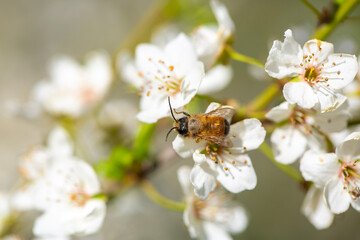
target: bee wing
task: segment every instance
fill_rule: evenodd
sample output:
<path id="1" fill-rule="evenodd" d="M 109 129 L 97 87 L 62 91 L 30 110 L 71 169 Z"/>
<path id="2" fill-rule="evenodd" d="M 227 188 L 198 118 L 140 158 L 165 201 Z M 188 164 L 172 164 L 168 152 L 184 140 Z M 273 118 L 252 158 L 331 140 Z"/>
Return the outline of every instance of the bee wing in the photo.
<path id="1" fill-rule="evenodd" d="M 233 144 L 231 141 L 229 136 L 222 137 L 214 136 L 207 136 L 203 138 L 206 138 L 204 139 L 212 143 L 219 145 L 221 147 L 226 148 L 230 148 L 234 145 Z"/>
<path id="2" fill-rule="evenodd" d="M 207 116 L 214 117 L 216 116 L 225 118 L 230 124 L 233 116 L 236 112 L 235 109 L 229 106 L 224 106 L 219 108 L 209 112 L 210 113 L 206 113 Z"/>

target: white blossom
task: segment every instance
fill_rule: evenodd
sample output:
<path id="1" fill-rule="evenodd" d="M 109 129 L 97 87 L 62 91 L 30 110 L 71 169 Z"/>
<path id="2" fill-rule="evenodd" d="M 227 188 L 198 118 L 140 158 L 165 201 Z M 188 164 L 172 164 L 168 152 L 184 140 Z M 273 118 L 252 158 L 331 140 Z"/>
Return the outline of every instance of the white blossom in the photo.
<path id="1" fill-rule="evenodd" d="M 360 154 L 360 132 L 354 132 L 345 138 L 345 139 L 336 149 L 335 153 L 326 153 L 313 151 L 311 150 L 305 153 L 300 162 L 300 169 L 305 180 L 314 182 L 315 186 L 322 189 L 328 206 L 333 213 L 338 214 L 344 212 L 352 205 L 355 210 L 360 211 L 360 170 L 359 166 Z"/>
<path id="2" fill-rule="evenodd" d="M 140 111 L 137 116 L 140 121 L 150 123 L 155 122 L 159 119 L 170 115 L 170 110 L 168 104 L 168 96 L 174 108 L 178 108 L 187 104 L 194 97 L 197 92 L 204 75 L 204 64 L 197 60 L 194 48 L 191 42 L 185 34 L 181 33 L 176 38 L 170 41 L 163 49 L 153 44 L 141 44 L 137 46 L 135 56 L 135 65 L 129 61 L 124 63 L 129 66 L 126 78 L 133 81 L 133 85 L 139 88 L 141 92 Z M 130 78 L 134 73 L 134 69 L 136 69 L 138 77 Z"/>
<path id="3" fill-rule="evenodd" d="M 315 228 L 319 230 L 329 228 L 332 223 L 334 218 L 334 214 L 331 212 L 327 206 L 324 198 L 322 189 L 318 188 L 314 186 L 311 186 L 306 195 L 301 209 L 303 214 L 307 217 L 310 222 Z"/>
<path id="4" fill-rule="evenodd" d="M 110 86 L 112 78 L 110 59 L 106 53 L 102 52 L 94 52 L 89 54 L 86 60 L 86 64 L 82 66 L 71 58 L 66 56 L 62 56 L 54 59 L 51 63 L 49 69 L 50 79 L 42 81 L 35 86 L 33 93 L 33 97 L 48 113 L 55 115 L 64 115 L 76 118 L 81 116 L 83 114 L 91 107 L 99 103 L 104 97 Z"/>
<path id="5" fill-rule="evenodd" d="M 217 187 L 215 191 L 204 201 L 197 198 L 193 193 L 193 188 L 189 179 L 191 171 L 189 167 L 183 166 L 178 171 L 178 179 L 184 192 L 186 204 L 186 208 L 183 215 L 183 219 L 191 237 L 203 240 L 232 239 L 230 234 L 236 234 L 244 231 L 248 224 L 248 218 L 245 209 L 236 201 L 231 198 L 230 194 L 220 187 Z"/>
<path id="6" fill-rule="evenodd" d="M 348 120 L 349 116 L 344 105 L 335 111 L 331 112 L 321 113 L 314 110 L 303 109 L 293 104 L 286 102 L 284 102 L 277 106 L 271 109 L 266 115 L 267 118 L 277 123 L 281 122 L 285 123 L 275 129 L 270 138 L 275 159 L 277 161 L 284 164 L 291 164 L 301 157 L 307 149 L 311 149 L 319 151 L 326 149 L 326 139 L 324 134 L 339 131 L 345 128 Z"/>
<path id="7" fill-rule="evenodd" d="M 283 43 L 275 40 L 271 49 L 265 67 L 265 71 L 272 77 L 279 79 L 290 77 L 298 77 L 297 80 L 291 81 L 285 84 L 283 91 L 285 99 L 290 103 L 309 109 L 314 107 L 322 112 L 329 112 L 335 110 L 345 101 L 346 97 L 339 91 L 350 83 L 354 78 L 358 70 L 358 65 L 355 56 L 346 54 L 333 54 L 333 44 L 314 39 L 306 42 L 303 48 L 294 40 L 291 29 L 285 32 L 285 39 Z"/>
<path id="8" fill-rule="evenodd" d="M 197 142 L 193 139 L 178 135 L 173 142 L 173 149 L 182 157 L 187 157 L 192 156 L 195 162 L 195 165 L 191 172 L 191 181 L 194 186 L 195 193 L 201 200 L 206 199 L 210 192 L 214 190 L 217 181 L 230 192 L 237 193 L 246 190 L 252 189 L 256 186 L 257 178 L 249 156 L 243 152 L 258 148 L 264 140 L 266 133 L 259 120 L 255 119 L 246 119 L 231 125 L 228 135 L 233 147 L 226 148 L 204 141 Z M 206 113 L 219 108 L 225 108 L 230 106 L 222 106 L 216 103 L 211 103 L 206 111 Z"/>
<path id="9" fill-rule="evenodd" d="M 206 25 L 197 27 L 192 33 L 191 37 L 196 50 L 197 55 L 200 61 L 204 63 L 206 74 L 200 86 L 199 91 L 200 94 L 207 94 L 221 90 L 229 84 L 233 75 L 232 69 L 230 65 L 216 64 L 216 62 L 225 50 L 225 48 L 233 35 L 235 30 L 235 26 L 231 18 L 225 5 L 217 0 L 211 0 L 210 5 L 217 21 L 218 25 Z"/>

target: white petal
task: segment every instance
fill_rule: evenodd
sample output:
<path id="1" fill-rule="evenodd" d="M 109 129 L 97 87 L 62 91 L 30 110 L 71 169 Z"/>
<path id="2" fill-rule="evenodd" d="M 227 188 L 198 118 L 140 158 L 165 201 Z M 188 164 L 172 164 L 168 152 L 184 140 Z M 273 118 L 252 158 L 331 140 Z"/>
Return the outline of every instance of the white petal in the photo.
<path id="1" fill-rule="evenodd" d="M 314 125 L 319 128 L 322 132 L 329 133 L 334 132 L 338 132 L 346 128 L 348 119 L 349 119 L 349 116 L 346 112 L 336 110 L 332 112 L 320 113 L 316 113 L 314 120 Z"/>
<path id="2" fill-rule="evenodd" d="M 194 47 L 191 41 L 184 33 L 181 33 L 165 47 L 164 52 L 166 56 L 169 61 L 174 67 L 174 71 L 179 78 L 183 77 L 189 72 L 193 69 L 193 64 L 197 62 L 197 58 Z"/>
<path id="3" fill-rule="evenodd" d="M 201 200 L 205 200 L 208 196 L 210 192 L 214 191 L 214 190 L 216 186 L 216 181 L 214 177 L 215 172 L 214 174 L 208 167 L 206 163 L 204 164 L 195 164 L 192 170 L 191 169 L 190 179 L 194 187 L 194 192 L 197 197 Z"/>
<path id="4" fill-rule="evenodd" d="M 104 202 L 99 200 L 90 200 L 82 207 L 75 207 L 61 208 L 55 208 L 47 210 L 45 213 L 36 219 L 33 230 L 34 234 L 40 236 L 55 236 L 80 235 L 86 235 L 91 234 L 97 232 L 100 228 L 104 219 L 105 215 L 106 206 Z"/>
<path id="5" fill-rule="evenodd" d="M 157 67 L 156 63 L 160 60 L 165 61 L 165 56 L 162 50 L 158 47 L 154 45 L 150 44 L 141 44 L 136 47 L 135 54 L 135 63 L 136 67 L 142 75 L 147 77 L 151 80 L 156 72 L 157 73 L 158 68 Z"/>
<path id="6" fill-rule="evenodd" d="M 324 66 L 322 71 L 321 76 L 328 79 L 327 83 L 331 88 L 336 89 L 341 89 L 348 85 L 348 84 L 354 80 L 354 78 L 358 72 L 358 63 L 356 58 L 354 55 L 342 54 L 333 54 L 328 57 L 327 62 Z"/>
<path id="7" fill-rule="evenodd" d="M 325 198 L 330 209 L 333 213 L 338 214 L 344 212 L 349 208 L 350 204 L 350 197 L 346 190 L 344 190 L 344 186 L 341 179 L 336 176 L 335 176 L 327 182 L 324 190 Z"/>
<path id="8" fill-rule="evenodd" d="M 314 86 L 315 93 L 318 99 L 318 104 L 316 104 L 315 109 L 322 112 L 329 112 L 334 111 L 340 107 L 346 100 L 346 98 L 343 94 L 324 85 L 322 85 L 322 86 L 316 89 Z"/>
<path id="9" fill-rule="evenodd" d="M 189 234 L 191 238 L 205 239 L 205 235 L 201 220 L 197 218 L 194 207 L 192 206 L 192 202 L 188 203 L 190 204 L 187 204 L 186 208 L 183 214 L 183 220 L 185 225 L 188 229 Z"/>
<path id="10" fill-rule="evenodd" d="M 351 198 L 351 205 L 356 211 L 360 212 L 360 198 L 356 198 L 356 199 Z"/>
<path id="11" fill-rule="evenodd" d="M 48 138 L 47 143 L 48 148 L 50 153 L 53 158 L 57 158 L 57 159 L 70 156 L 73 154 L 73 146 L 71 142 L 70 137 L 66 130 L 59 126 L 56 126 L 51 132 Z"/>
<path id="12" fill-rule="evenodd" d="M 286 102 L 284 102 L 277 106 L 272 108 L 265 116 L 269 119 L 275 122 L 280 122 L 290 118 L 291 112 L 292 114 L 293 107 L 291 104 L 285 101 Z"/>
<path id="13" fill-rule="evenodd" d="M 310 56 L 310 55 L 314 54 L 311 60 L 313 61 L 312 64 L 317 65 L 322 63 L 327 59 L 329 55 L 333 53 L 333 44 L 314 39 L 309 41 L 305 43 L 303 49 L 304 55 Z"/>
<path id="14" fill-rule="evenodd" d="M 81 79 L 82 70 L 80 65 L 73 59 L 67 56 L 62 55 L 64 56 L 58 56 L 52 59 L 49 66 L 49 71 L 51 78 L 51 80 L 55 86 L 65 86 L 70 87 L 79 84 Z"/>
<path id="15" fill-rule="evenodd" d="M 308 191 L 305 197 L 302 207 L 302 212 L 314 226 L 315 228 L 319 230 L 328 228 L 332 224 L 334 217 L 334 216 L 327 206 L 324 198 L 323 197 L 323 190 L 315 187 L 316 186 L 312 186 Z"/>
<path id="16" fill-rule="evenodd" d="M 190 138 L 185 138 L 180 135 L 177 135 L 177 136 L 173 142 L 172 141 L 172 145 L 175 151 L 183 158 L 187 158 L 193 155 L 194 152 L 198 149 L 204 149 L 205 147 L 205 142 L 203 141 L 198 142 L 200 143 L 196 143 L 196 141 Z"/>
<path id="17" fill-rule="evenodd" d="M 222 228 L 216 224 L 212 222 L 204 222 L 204 224 L 203 225 L 206 237 L 207 240 L 232 240 L 231 236 Z"/>
<path id="18" fill-rule="evenodd" d="M 349 161 L 353 158 L 359 156 L 360 156 L 360 132 L 354 132 L 345 138 L 345 139 L 342 144 L 341 144 L 336 148 L 336 152 L 340 159 L 341 159 L 344 161 Z"/>
<path id="19" fill-rule="evenodd" d="M 238 122 L 230 126 L 230 130 L 229 135 L 233 144 L 232 151 L 238 151 L 242 152 L 245 150 L 247 151 L 256 149 L 263 143 L 266 133 L 265 129 L 262 126 L 261 122 L 257 119 L 253 118 L 254 119 L 246 119 L 240 122 Z"/>
<path id="20" fill-rule="evenodd" d="M 214 14 L 219 25 L 225 27 L 230 32 L 234 31 L 235 30 L 235 26 L 225 5 L 219 1 L 217 0 L 211 0 L 210 5 Z"/>
<path id="21" fill-rule="evenodd" d="M 117 59 L 117 69 L 121 76 L 123 81 L 132 85 L 136 88 L 138 89 L 145 84 L 145 83 L 143 78 L 139 76 L 139 71 L 136 67 L 134 61 L 131 57 L 128 51 L 123 51 L 118 54 Z"/>
<path id="22" fill-rule="evenodd" d="M 307 140 L 305 136 L 299 131 L 294 127 L 290 125 L 286 125 L 275 129 L 271 136 L 271 143 L 275 160 L 281 163 L 286 164 L 290 164 L 296 161 L 304 152 L 306 148 L 307 144 Z"/>
<path id="23" fill-rule="evenodd" d="M 190 102 L 190 100 L 194 97 L 198 90 L 203 79 L 204 75 L 204 67 L 202 62 L 196 61 L 198 62 L 194 62 L 185 76 L 182 81 L 180 89 L 180 92 L 173 96 L 171 98 L 172 107 L 177 108 L 182 107 L 185 105 Z"/>
<path id="24" fill-rule="evenodd" d="M 265 70 L 270 76 L 274 78 L 281 79 L 287 77 L 292 77 L 296 76 L 300 73 L 301 69 L 300 64 L 303 60 L 303 53 L 299 44 L 293 38 L 291 30 L 287 30 L 285 33 L 285 38 L 283 43 L 279 41 L 274 41 L 273 45 L 269 53 L 265 66 Z"/>
<path id="25" fill-rule="evenodd" d="M 216 66 L 207 71 L 205 76 L 202 81 L 202 82 L 198 91 L 199 94 L 207 94 L 220 91 L 222 90 L 227 86 L 228 86 L 233 76 L 233 71 L 230 65 L 216 65 Z"/>
<path id="26" fill-rule="evenodd" d="M 218 175 L 217 176 L 217 180 L 229 191 L 233 193 L 238 193 L 245 190 L 251 190 L 255 188 L 257 183 L 257 179 L 256 174 L 252 165 L 250 157 L 247 155 L 238 154 L 235 152 L 230 153 L 232 154 L 226 153 L 222 153 L 221 157 L 225 162 L 225 164 L 220 164 L 217 168 Z M 224 170 L 226 166 L 227 170 Z M 234 160 L 235 164 L 232 163 Z"/>
<path id="27" fill-rule="evenodd" d="M 321 153 L 311 150 L 310 150 L 305 153 L 300 162 L 300 170 L 305 180 L 309 181 L 313 181 L 316 186 L 320 188 L 325 186 L 325 185 L 332 177 L 337 176 L 338 172 L 341 167 L 336 154 L 332 153 L 324 154 L 326 153 Z"/>
<path id="28" fill-rule="evenodd" d="M 170 116 L 170 110 L 168 102 L 167 96 L 160 94 L 151 93 L 151 94 L 143 96 L 142 97 L 140 101 L 140 111 L 137 115 L 137 119 L 140 121 L 147 123 L 152 123 L 156 122 L 160 119 L 165 117 Z"/>
<path id="29" fill-rule="evenodd" d="M 238 205 L 236 206 L 225 209 L 221 209 L 223 210 L 218 212 L 220 213 L 218 214 L 222 213 L 226 216 L 223 217 L 227 220 L 221 226 L 229 232 L 235 234 L 243 232 L 246 228 L 248 224 L 248 217 L 245 209 Z"/>
<path id="30" fill-rule="evenodd" d="M 95 51 L 87 54 L 86 59 L 86 64 L 84 68 L 84 72 L 86 75 L 86 82 L 97 95 L 100 100 L 104 95 L 108 89 L 111 83 L 112 79 L 112 73 L 110 56 L 104 51 L 98 50 L 100 51 Z"/>
<path id="31" fill-rule="evenodd" d="M 190 167 L 186 166 L 182 166 L 177 170 L 177 174 L 178 180 L 182 188 L 184 195 L 187 196 L 191 195 L 193 192 L 193 188 L 190 179 L 190 175 L 191 171 Z"/>
<path id="32" fill-rule="evenodd" d="M 314 106 L 318 101 L 318 100 L 313 90 L 309 85 L 308 83 L 304 82 L 290 82 L 286 83 L 283 89 L 283 94 L 286 101 L 292 104 L 297 104 L 301 107 L 309 109 L 310 108 L 314 107 Z"/>

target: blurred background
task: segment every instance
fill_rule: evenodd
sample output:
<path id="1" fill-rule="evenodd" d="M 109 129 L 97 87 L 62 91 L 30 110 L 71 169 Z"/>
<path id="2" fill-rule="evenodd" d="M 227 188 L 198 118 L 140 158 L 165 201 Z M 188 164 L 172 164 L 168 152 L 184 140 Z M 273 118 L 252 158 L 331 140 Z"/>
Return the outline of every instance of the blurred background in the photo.
<path id="1" fill-rule="evenodd" d="M 90 50 L 103 49 L 114 55 L 122 43 L 131 47 L 131 43 L 123 43 L 136 26 L 139 32 L 152 30 L 146 24 L 139 26 L 139 21 L 153 11 L 158 1 L 140 0 L 1 0 L 0 5 L 0 132 L 0 189 L 4 191 L 11 189 L 19 177 L 17 166 L 20 156 L 26 152 L 29 146 L 41 143 L 51 127 L 50 121 L 41 119 L 32 121 L 12 117 L 7 110 L 10 101 L 27 102 L 31 88 L 38 81 L 47 77 L 47 66 L 49 59 L 58 54 L 66 54 L 81 60 Z M 299 211 L 305 194 L 297 183 L 283 173 L 259 152 L 250 153 L 258 178 L 258 184 L 255 190 L 241 193 L 236 196 L 248 211 L 250 218 L 250 224 L 246 231 L 233 239 L 360 239 L 357 227 L 360 223 L 360 214 L 351 208 L 346 213 L 335 217 L 333 225 L 327 230 L 317 231 Z M 294 30 L 295 38 L 302 44 L 310 37 L 316 25 L 316 17 L 300 1 L 294 0 L 224 0 L 236 25 L 234 49 L 243 54 L 265 61 L 273 40 L 277 39 L 282 40 L 284 31 L 289 28 Z M 100 233 L 80 239 L 114 240 L 119 239 L 135 240 L 152 239 L 190 239 L 182 220 L 182 214 L 164 209 L 151 202 L 137 187 L 133 187 L 113 201 L 109 207 L 104 225 Z M 266 76 L 242 63 L 232 61 L 235 73 L 232 85 L 214 96 L 221 99 L 234 98 L 243 103 L 249 102 L 258 93 L 268 85 Z M 327 40 L 335 44 L 335 51 L 359 55 L 360 31 L 360 7 L 350 14 L 354 17 L 344 22 Z M 176 176 L 176 169 L 183 164 L 192 165 L 192 160 L 186 160 L 176 157 L 151 175 L 151 180 L 159 191 L 170 199 L 181 201 L 182 195 Z M 112 94 L 125 98 L 130 98 L 137 102 L 137 96 L 126 92 L 124 86 L 117 85 L 118 89 Z M 179 24 L 189 31 L 193 14 L 190 10 L 185 18 L 188 22 Z M 205 1 L 204 9 L 199 12 L 201 16 L 213 16 Z M 327 0 L 310 1 L 319 9 L 328 4 Z M 32 223 L 25 220 L 22 224 L 25 231 L 31 233 Z M 160 137 L 162 142 L 165 135 L 161 132 Z M 146 34 L 142 38 L 147 41 Z M 195 19 L 194 26 L 199 22 Z M 165 143 L 169 147 L 171 142 Z"/>

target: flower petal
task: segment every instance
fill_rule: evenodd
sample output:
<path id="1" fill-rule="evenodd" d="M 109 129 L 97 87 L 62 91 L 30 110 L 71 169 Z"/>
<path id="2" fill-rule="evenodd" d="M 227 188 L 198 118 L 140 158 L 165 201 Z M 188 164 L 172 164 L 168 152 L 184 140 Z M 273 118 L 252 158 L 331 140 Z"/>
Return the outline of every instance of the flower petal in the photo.
<path id="1" fill-rule="evenodd" d="M 285 101 L 279 105 L 272 108 L 265 116 L 267 118 L 275 122 L 280 122 L 284 120 L 289 119 L 293 109 L 292 104 L 289 103 Z"/>
<path id="2" fill-rule="evenodd" d="M 208 221 L 203 223 L 203 226 L 206 237 L 205 239 L 210 240 L 232 240 L 231 236 L 228 234 L 226 230 L 222 228 L 218 225 L 216 223 L 210 222 L 209 223 Z"/>
<path id="3" fill-rule="evenodd" d="M 344 161 L 349 161 L 353 159 L 353 158 L 360 157 L 360 132 L 354 132 L 345 138 L 345 139 L 342 144 L 339 145 L 336 149 L 336 153 L 340 159 L 342 159 Z"/>
<path id="4" fill-rule="evenodd" d="M 328 79 L 327 83 L 331 88 L 336 89 L 341 89 L 348 85 L 349 83 L 353 81 L 355 77 L 358 72 L 358 64 L 356 56 L 347 54 L 331 54 L 328 58 L 322 69 L 321 76 Z"/>
<path id="5" fill-rule="evenodd" d="M 196 143 L 196 141 L 190 138 L 185 138 L 180 135 L 177 135 L 177 136 L 175 139 L 172 143 L 172 145 L 174 149 L 177 153 L 179 155 L 183 158 L 187 158 L 193 155 L 194 152 L 198 149 L 205 149 L 205 145 L 207 144 L 203 141 L 198 142 L 200 143 Z"/>
<path id="6" fill-rule="evenodd" d="M 221 224 L 224 229 L 229 232 L 235 234 L 243 232 L 246 228 L 248 224 L 248 217 L 245 209 L 237 204 L 237 206 L 227 208 L 223 208 L 218 214 L 224 214 L 223 218 L 227 221 Z"/>
<path id="7" fill-rule="evenodd" d="M 177 170 L 177 174 L 178 180 L 182 188 L 184 195 L 187 196 L 191 195 L 193 192 L 193 188 L 190 179 L 190 175 L 191 171 L 190 167 L 186 166 L 182 166 Z"/>
<path id="8" fill-rule="evenodd" d="M 215 173 L 210 169 L 206 163 L 202 164 L 195 164 L 192 170 L 191 169 L 190 179 L 194 187 L 194 192 L 197 197 L 201 200 L 205 200 L 211 192 L 215 189 L 216 185 L 216 181 L 214 177 Z"/>
<path id="9" fill-rule="evenodd" d="M 217 179 L 227 190 L 233 193 L 238 193 L 245 190 L 249 190 L 254 189 L 257 183 L 257 179 L 256 174 L 252 165 L 250 157 L 247 155 L 239 154 L 235 152 L 231 152 L 231 154 L 225 152 L 220 155 L 224 163 L 220 165 L 216 165 L 216 169 L 218 174 Z"/>
<path id="10" fill-rule="evenodd" d="M 263 142 L 265 138 L 266 132 L 261 123 L 258 119 L 252 118 L 254 119 L 246 119 L 240 122 L 231 125 L 229 135 L 233 144 L 231 151 L 236 151 L 243 152 L 244 150 L 248 151 L 253 150 L 259 147 Z"/>
<path id="11" fill-rule="evenodd" d="M 202 81 L 202 82 L 198 91 L 199 94 L 207 94 L 220 91 L 224 89 L 230 82 L 233 76 L 233 71 L 230 65 L 217 65 L 208 71 L 207 71 L 205 76 Z"/>
<path id="12" fill-rule="evenodd" d="M 296 161 L 305 151 L 307 144 L 307 140 L 305 136 L 299 131 L 294 127 L 290 125 L 286 125 L 275 129 L 271 136 L 271 143 L 275 160 L 283 164 L 290 164 Z"/>
<path id="13" fill-rule="evenodd" d="M 198 62 L 194 47 L 191 41 L 184 33 L 180 33 L 175 39 L 168 43 L 164 50 L 164 52 L 170 64 L 174 65 L 174 71 L 179 78 L 183 77 L 189 72 L 193 69 L 194 63 Z"/>
<path id="14" fill-rule="evenodd" d="M 156 122 L 160 119 L 165 117 L 170 116 L 170 108 L 169 108 L 167 96 L 160 94 L 155 94 L 153 93 L 142 97 L 140 101 L 140 111 L 137 115 L 137 119 L 140 121 L 147 123 L 152 123 Z"/>
<path id="15" fill-rule="evenodd" d="M 336 176 L 335 176 L 327 182 L 325 186 L 324 192 L 325 198 L 330 209 L 333 213 L 337 214 L 345 212 L 349 207 L 350 205 L 350 197 L 346 190 L 345 191 L 344 186 L 341 179 Z"/>
<path id="16" fill-rule="evenodd" d="M 274 41 L 273 45 L 269 53 L 265 66 L 265 70 L 270 76 L 274 78 L 281 79 L 287 77 L 293 77 L 299 74 L 301 70 L 300 64 L 302 63 L 303 59 L 303 54 L 302 50 L 300 46 L 294 39 L 291 30 L 287 30 L 285 33 L 285 38 L 283 43 L 278 40 Z"/>
<path id="17" fill-rule="evenodd" d="M 300 164 L 300 170 L 305 180 L 309 181 L 313 181 L 316 186 L 320 188 L 325 186 L 326 183 L 335 176 L 336 176 L 340 168 L 341 167 L 336 154 L 332 153 L 320 153 L 312 150 L 308 150 L 301 159 Z"/>
<path id="18" fill-rule="evenodd" d="M 217 21 L 219 25 L 225 28 L 229 31 L 229 33 L 234 31 L 235 29 L 235 25 L 232 20 L 228 11 L 225 5 L 219 1 L 217 0 L 211 0 L 210 3 L 210 5 Z"/>
<path id="19" fill-rule="evenodd" d="M 297 104 L 301 107 L 309 109 L 313 107 L 318 101 L 318 100 L 313 90 L 309 85 L 308 83 L 304 82 L 290 82 L 286 83 L 283 89 L 283 94 L 286 101 L 292 104 Z"/>
<path id="20" fill-rule="evenodd" d="M 314 39 L 310 40 L 304 44 L 303 50 L 304 56 L 312 56 L 311 60 L 313 61 L 312 63 L 313 65 L 317 65 L 322 63 L 328 59 L 329 55 L 333 53 L 333 44 L 326 42 Z"/>
<path id="21" fill-rule="evenodd" d="M 323 190 L 315 187 L 316 186 L 312 186 L 308 191 L 305 197 L 302 207 L 302 213 L 305 215 L 315 228 L 319 230 L 328 228 L 332 224 L 334 217 L 334 216 L 327 206 L 324 198 L 323 197 Z"/>
<path id="22" fill-rule="evenodd" d="M 131 57 L 129 52 L 125 51 L 123 51 L 118 54 L 117 59 L 117 69 L 120 74 L 123 81 L 134 86 L 136 89 L 140 89 L 142 85 L 143 87 L 145 83 L 145 82 L 143 78 L 139 76 L 139 72 L 136 66 L 134 61 Z"/>
<path id="23" fill-rule="evenodd" d="M 318 103 L 315 105 L 315 109 L 322 112 L 329 112 L 334 111 L 340 107 L 346 100 L 346 98 L 343 94 L 324 85 L 320 86 L 318 86 L 316 90 L 315 88 L 315 93 L 318 99 Z"/>

